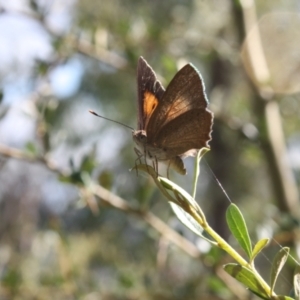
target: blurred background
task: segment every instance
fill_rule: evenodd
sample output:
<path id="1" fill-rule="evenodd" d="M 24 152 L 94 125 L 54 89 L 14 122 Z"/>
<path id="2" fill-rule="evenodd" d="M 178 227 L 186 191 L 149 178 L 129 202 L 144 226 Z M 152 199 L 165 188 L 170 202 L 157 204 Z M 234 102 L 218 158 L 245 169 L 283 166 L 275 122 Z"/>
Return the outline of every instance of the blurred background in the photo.
<path id="1" fill-rule="evenodd" d="M 214 229 L 238 249 L 225 224 L 225 211 L 231 200 L 239 206 L 247 222 L 253 243 L 264 236 L 272 239 L 268 248 L 257 258 L 256 267 L 268 281 L 272 258 L 281 246 L 289 246 L 295 259 L 299 258 L 300 115 L 300 58 L 299 51 L 300 29 L 299 1 L 205 0 L 138 1 L 128 0 L 93 1 L 89 0 L 2 0 L 0 4 L 0 211 L 0 299 L 251 299 L 248 291 L 224 273 L 222 265 L 233 260 L 223 252 L 209 246 L 183 226 L 172 213 L 166 200 L 147 175 L 130 170 L 136 161 L 130 129 L 93 116 L 87 111 L 91 109 L 106 117 L 136 128 L 136 69 L 139 55 L 147 60 L 165 87 L 183 64 L 192 62 L 201 72 L 215 117 L 210 151 L 201 162 L 201 171 L 196 198 Z M 280 277 L 276 292 L 286 294 L 290 293 L 295 262 L 291 259 Z M 189 174 L 184 177 L 171 171 L 171 179 L 187 191 L 192 191 L 193 157 L 184 160 Z"/>

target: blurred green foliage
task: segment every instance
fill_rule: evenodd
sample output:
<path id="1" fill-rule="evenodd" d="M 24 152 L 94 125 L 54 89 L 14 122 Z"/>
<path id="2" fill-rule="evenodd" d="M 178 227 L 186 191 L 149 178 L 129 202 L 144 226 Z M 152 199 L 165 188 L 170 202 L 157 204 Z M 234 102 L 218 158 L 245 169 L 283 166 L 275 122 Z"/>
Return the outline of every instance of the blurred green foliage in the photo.
<path id="1" fill-rule="evenodd" d="M 243 15 L 239 1 L 204 0 L 140 1 L 127 0 L 99 1 L 84 0 L 60 2 L 50 0 L 47 5 L 42 1 L 31 1 L 26 7 L 2 7 L 0 19 L 11 16 L 35 21 L 48 37 L 52 48 L 51 54 L 28 65 L 11 52 L 13 63 L 9 68 L 0 67 L 1 91 L 0 130 L 0 299 L 246 299 L 247 295 L 228 283 L 222 272 L 222 265 L 228 262 L 228 257 L 218 249 L 211 248 L 206 253 L 200 240 L 180 224 L 150 178 L 131 170 L 136 160 L 130 130 L 93 116 L 87 110 L 92 109 L 104 116 L 136 128 L 136 68 L 138 57 L 143 56 L 157 73 L 165 87 L 182 64 L 192 62 L 200 71 L 204 79 L 211 110 L 216 114 L 211 149 L 202 163 L 197 200 L 216 231 L 236 246 L 225 224 L 225 211 L 229 202 L 216 180 L 220 181 L 231 200 L 239 205 L 248 225 L 252 243 L 268 234 L 282 245 L 296 246 L 299 220 L 279 202 L 278 182 L 273 178 L 275 167 L 271 159 L 267 142 L 268 136 L 263 108 L 255 101 L 262 96 L 246 73 L 241 58 L 241 50 L 245 35 Z M 279 106 L 286 144 L 299 148 L 299 130 L 300 101 L 297 93 L 275 94 Z M 143 213 L 150 211 L 199 248 L 200 257 L 194 258 L 175 245 L 143 219 Z M 51 74 L 60 67 L 72 65 L 75 60 L 83 71 L 77 87 L 65 97 L 56 92 Z M 258 17 L 284 10 L 292 12 L 298 9 L 298 2 L 267 1 L 255 1 Z M 94 195 L 90 183 L 97 183 L 124 199 L 136 212 L 123 210 Z M 279 245 L 275 241 L 256 262 L 263 275 L 269 273 L 271 259 L 278 250 Z M 189 174 L 185 177 L 171 173 L 171 178 L 190 193 L 192 188 L 193 160 L 188 158 L 185 162 Z M 292 286 L 291 281 L 294 266 L 290 266 L 278 281 L 278 292 L 286 295 Z M 68 7 L 64 18 L 70 21 L 59 32 L 51 20 L 63 7 Z M 8 85 L 18 92 L 20 79 L 26 82 L 26 90 L 16 102 L 9 98 Z M 291 161 L 299 185 L 299 162 Z M 79 71 L 74 66 L 66 76 L 75 76 Z M 298 58 L 291 56 L 291 65 L 298 66 Z M 24 40 L 32 43 L 30 31 Z M 23 122 L 32 126 L 25 132 Z M 26 74 L 21 73 L 24 64 L 27 68 Z M 56 80 L 63 85 L 63 77 Z M 12 127 L 14 133 L 6 134 Z M 9 127 L 5 127 L 9 117 Z"/>

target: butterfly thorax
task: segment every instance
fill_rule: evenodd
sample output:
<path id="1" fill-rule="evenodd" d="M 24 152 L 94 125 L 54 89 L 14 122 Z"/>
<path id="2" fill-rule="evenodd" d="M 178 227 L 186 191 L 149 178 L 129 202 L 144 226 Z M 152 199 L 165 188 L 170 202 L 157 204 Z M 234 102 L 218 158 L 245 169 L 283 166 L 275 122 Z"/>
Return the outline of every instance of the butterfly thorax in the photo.
<path id="1" fill-rule="evenodd" d="M 183 162 L 180 156 L 176 156 L 170 155 L 170 152 L 166 149 L 154 144 L 148 142 L 147 135 L 145 130 L 137 130 L 133 132 L 133 138 L 137 146 L 135 149 L 139 159 L 143 157 L 151 159 L 156 165 L 158 161 L 162 161 L 169 164 L 167 166 L 171 167 L 181 174 L 186 174 L 186 170 L 184 167 Z"/>
<path id="2" fill-rule="evenodd" d="M 140 156 L 145 156 L 153 160 L 158 160 L 158 161 L 171 159 L 168 156 L 167 149 L 164 149 L 154 144 L 148 142 L 147 135 L 145 130 L 136 130 L 134 131 L 133 132 L 133 138 L 137 146 L 136 150 L 139 152 Z"/>

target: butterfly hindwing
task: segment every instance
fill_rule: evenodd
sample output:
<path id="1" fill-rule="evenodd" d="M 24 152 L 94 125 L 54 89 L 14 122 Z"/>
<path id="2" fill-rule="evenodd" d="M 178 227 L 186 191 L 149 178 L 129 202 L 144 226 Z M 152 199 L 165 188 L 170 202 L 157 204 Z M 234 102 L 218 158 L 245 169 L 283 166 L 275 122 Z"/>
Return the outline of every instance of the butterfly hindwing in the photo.
<path id="1" fill-rule="evenodd" d="M 176 156 L 180 156 L 192 150 L 198 150 L 204 147 L 209 147 L 208 143 L 211 139 L 212 121 L 212 113 L 206 109 L 201 109 L 197 109 L 189 110 L 172 120 L 162 127 L 158 134 L 157 134 L 153 140 L 148 137 L 148 143 L 158 148 L 163 149 L 167 152 L 167 155 L 171 157 Z"/>
<path id="2" fill-rule="evenodd" d="M 200 74 L 198 72 L 191 64 L 188 64 L 180 70 L 171 81 L 158 104 L 157 108 L 153 113 L 147 127 L 147 135 L 151 140 L 156 138 L 164 126 L 165 125 L 186 112 L 195 109 L 200 109 L 205 110 L 208 104 L 204 89 L 203 81 Z"/>

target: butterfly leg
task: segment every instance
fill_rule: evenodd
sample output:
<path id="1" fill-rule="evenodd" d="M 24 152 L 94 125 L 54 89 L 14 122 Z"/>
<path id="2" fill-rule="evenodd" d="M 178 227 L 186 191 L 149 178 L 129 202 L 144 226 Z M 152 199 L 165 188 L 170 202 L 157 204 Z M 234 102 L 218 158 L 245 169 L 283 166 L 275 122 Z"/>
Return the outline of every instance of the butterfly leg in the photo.
<path id="1" fill-rule="evenodd" d="M 146 165 L 148 173 L 150 173 L 148 168 L 147 159 L 146 150 L 145 150 L 143 155 L 142 153 L 138 148 L 134 148 L 134 150 L 137 156 L 138 156 L 136 160 L 135 161 L 135 166 L 136 168 L 137 166 L 137 161 L 139 161 L 139 164 L 142 164 L 142 157 L 144 157 L 144 164 Z M 136 170 L 136 171 L 138 177 L 138 172 L 137 167 Z"/>
<path id="2" fill-rule="evenodd" d="M 138 176 L 137 163 L 138 160 L 140 165 L 142 162 L 141 163 L 141 159 L 144 155 L 140 152 L 138 148 L 134 148 L 135 154 L 136 152 L 137 157 L 135 161 L 135 165 L 136 171 L 137 176 Z"/>
<path id="3" fill-rule="evenodd" d="M 147 151 L 145 146 L 144 155 L 144 162 L 146 166 L 148 173 L 149 173 L 148 165 L 147 160 Z"/>
<path id="4" fill-rule="evenodd" d="M 155 162 L 156 161 L 152 160 L 152 166 L 154 169 L 155 171 Z"/>
<path id="5" fill-rule="evenodd" d="M 152 164 L 153 168 L 155 170 L 157 177 L 158 175 L 158 161 L 156 157 L 155 156 L 152 160 Z"/>
<path id="6" fill-rule="evenodd" d="M 156 157 L 155 158 L 155 168 L 154 168 L 157 174 L 158 177 L 158 161 Z"/>
<path id="7" fill-rule="evenodd" d="M 171 163 L 171 160 L 170 160 L 167 167 L 167 177 L 169 180 L 169 171 Z"/>

